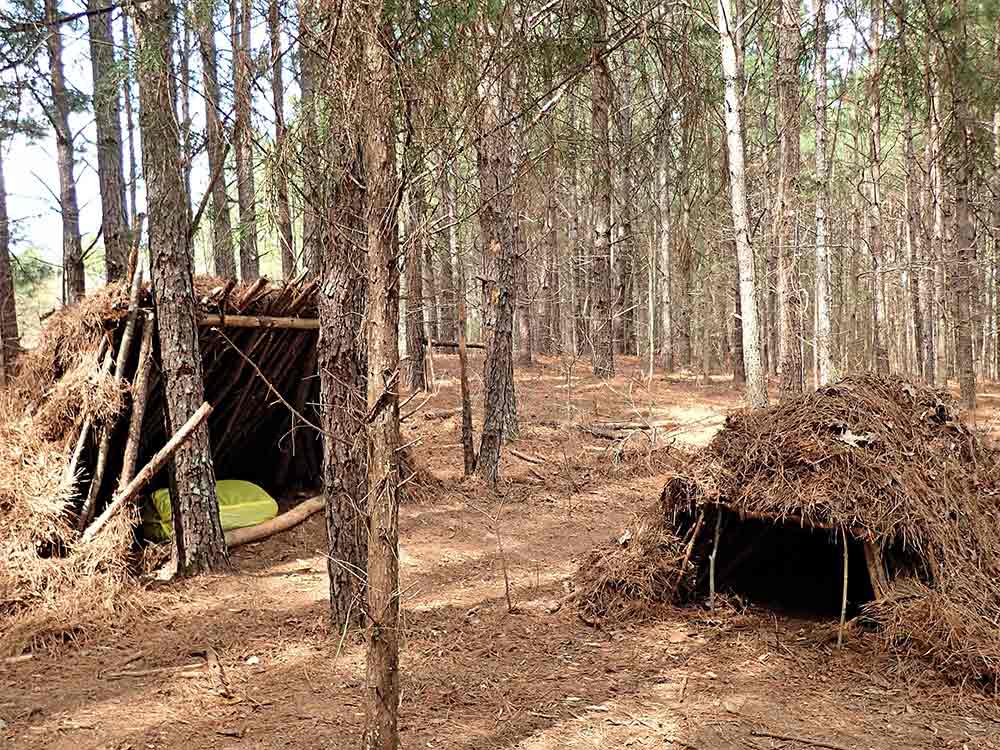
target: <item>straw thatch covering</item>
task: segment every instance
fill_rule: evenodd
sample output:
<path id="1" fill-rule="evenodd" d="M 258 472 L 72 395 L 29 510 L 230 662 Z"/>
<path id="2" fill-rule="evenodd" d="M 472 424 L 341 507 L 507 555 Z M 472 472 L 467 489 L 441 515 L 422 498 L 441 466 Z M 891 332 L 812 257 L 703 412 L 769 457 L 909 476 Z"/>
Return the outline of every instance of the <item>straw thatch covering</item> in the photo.
<path id="1" fill-rule="evenodd" d="M 113 285 L 50 316 L 37 348 L 23 356 L 16 379 L 0 395 L 0 651 L 16 652 L 47 639 L 72 636 L 76 628 L 129 604 L 122 591 L 134 584 L 129 569 L 134 540 L 135 511 L 133 502 L 89 543 L 80 542 L 80 532 L 167 441 L 164 425 L 164 401 L 153 328 L 151 293 L 135 279 L 133 286 Z M 216 477 L 249 479 L 274 492 L 317 485 L 322 481 L 323 436 L 311 426 L 319 424 L 320 379 L 316 375 L 317 318 L 316 282 L 303 280 L 271 287 L 265 280 L 242 286 L 201 277 L 196 282 L 206 400 L 214 407 L 208 420 Z M 404 455 L 410 495 L 436 480 L 418 468 L 408 453 Z M 167 486 L 163 470 L 148 488 Z"/>
<path id="2" fill-rule="evenodd" d="M 626 544 L 611 544 L 582 566 L 578 582 L 580 608 L 593 617 L 615 617 L 628 610 L 622 599 L 644 598 L 652 602 L 681 601 L 702 594 L 718 516 L 724 519 L 720 548 L 725 546 L 727 529 L 744 519 L 813 530 L 835 545 L 841 539 L 870 552 L 868 567 L 873 598 L 863 611 L 878 627 L 883 645 L 895 652 L 922 656 L 958 679 L 993 684 L 1000 675 L 1000 457 L 996 449 L 959 421 L 952 399 L 945 393 L 892 378 L 852 377 L 836 384 L 767 409 L 735 412 L 709 446 L 693 456 L 687 468 L 668 479 L 659 503 L 645 518 L 645 530 Z M 664 568 L 651 577 L 649 555 L 660 556 Z M 734 535 L 740 544 L 752 544 L 750 535 Z"/>

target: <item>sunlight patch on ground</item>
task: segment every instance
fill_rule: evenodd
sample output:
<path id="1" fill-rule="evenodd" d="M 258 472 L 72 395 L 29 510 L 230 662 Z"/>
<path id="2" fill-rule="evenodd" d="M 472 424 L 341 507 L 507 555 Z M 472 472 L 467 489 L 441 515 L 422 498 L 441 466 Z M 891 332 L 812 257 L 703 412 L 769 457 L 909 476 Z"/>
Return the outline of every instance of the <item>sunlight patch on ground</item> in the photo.
<path id="1" fill-rule="evenodd" d="M 654 745 L 663 746 L 677 736 L 680 727 L 665 706 L 649 705 L 642 702 L 613 700 L 589 705 L 579 697 L 568 695 L 563 698 L 563 704 L 573 715 L 572 719 L 562 720 L 550 727 L 539 731 L 513 746 L 519 750 L 553 750 L 564 747 L 583 748 L 599 748 L 638 747 Z"/>

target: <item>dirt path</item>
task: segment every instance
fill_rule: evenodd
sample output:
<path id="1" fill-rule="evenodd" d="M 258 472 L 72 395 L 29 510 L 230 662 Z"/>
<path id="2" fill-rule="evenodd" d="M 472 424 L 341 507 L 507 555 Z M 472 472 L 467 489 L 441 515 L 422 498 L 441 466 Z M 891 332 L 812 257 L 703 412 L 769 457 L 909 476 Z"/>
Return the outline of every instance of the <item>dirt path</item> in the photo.
<path id="1" fill-rule="evenodd" d="M 641 420 L 659 425 L 658 437 L 703 444 L 738 400 L 727 386 L 620 377 L 610 387 L 577 376 L 570 385 L 557 363 L 518 373 L 523 432 L 516 449 L 545 460 L 541 465 L 507 457 L 508 499 L 493 503 L 475 482 L 461 482 L 458 422 L 452 357 L 438 361 L 442 390 L 406 424 L 407 440 L 422 438 L 416 454 L 443 481 L 441 489 L 401 510 L 401 558 L 405 603 L 402 712 L 404 746 L 411 748 L 581 748 L 670 747 L 703 750 L 802 748 L 1000 748 L 1000 724 L 983 717 L 990 706 L 978 697 L 959 702 L 956 691 L 928 673 L 894 673 L 898 665 L 872 657 L 868 634 L 858 634 L 842 652 L 834 649 L 831 624 L 776 618 L 765 612 L 709 618 L 705 611 L 679 611 L 658 622 L 606 630 L 589 628 L 567 609 L 550 614 L 579 556 L 623 527 L 662 487 L 662 465 L 643 459 L 648 431 L 638 429 L 621 464 L 614 444 L 565 424 Z M 363 650 L 355 634 L 330 633 L 326 619 L 325 529 L 317 517 L 292 532 L 236 552 L 237 573 L 154 589 L 140 597 L 145 609 L 113 632 L 94 632 L 58 653 L 0 667 L 0 735 L 11 747 L 80 750 L 84 748 L 355 748 L 363 720 Z M 210 648 L 224 670 L 225 688 L 200 654 Z M 502 564 L 506 563 L 516 614 L 508 609 Z M 500 529 L 505 555 L 498 554 L 496 529 Z"/>

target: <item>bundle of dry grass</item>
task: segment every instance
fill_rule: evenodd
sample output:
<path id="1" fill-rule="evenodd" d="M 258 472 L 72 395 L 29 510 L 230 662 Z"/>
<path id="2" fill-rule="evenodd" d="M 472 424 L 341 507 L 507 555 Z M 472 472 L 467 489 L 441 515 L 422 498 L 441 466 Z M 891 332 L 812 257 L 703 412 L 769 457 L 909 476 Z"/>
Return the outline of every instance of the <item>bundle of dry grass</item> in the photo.
<path id="1" fill-rule="evenodd" d="M 52 388 L 74 371 L 82 368 L 84 380 L 98 357 L 98 349 L 105 334 L 125 314 L 128 300 L 128 289 L 122 284 L 113 284 L 102 288 L 75 305 L 60 308 L 47 319 L 36 348 L 28 352 L 19 360 L 17 377 L 12 385 L 12 390 L 27 403 L 37 405 L 48 399 Z"/>
<path id="2" fill-rule="evenodd" d="M 574 598 L 581 613 L 587 621 L 610 620 L 643 620 L 652 617 L 673 599 L 676 591 L 692 586 L 692 568 L 684 563 L 691 553 L 688 544 L 665 526 L 656 509 L 651 509 L 636 518 L 631 526 L 619 537 L 591 550 L 581 563 L 575 579 Z"/>
<path id="3" fill-rule="evenodd" d="M 732 414 L 720 434 L 667 483 L 661 498 L 661 517 L 666 533 L 685 534 L 705 518 L 724 513 L 782 524 L 830 529 L 866 544 L 879 558 L 875 570 L 885 567 L 888 589 L 876 584 L 877 599 L 866 610 L 879 626 L 886 646 L 899 653 L 921 655 L 957 678 L 992 682 L 1000 678 L 1000 476 L 999 452 L 958 420 L 956 408 L 948 394 L 893 378 L 856 376 L 776 406 Z M 695 565 L 705 562 L 712 547 L 711 523 L 703 524 L 691 561 Z"/>
<path id="4" fill-rule="evenodd" d="M 10 655 L 72 637 L 81 626 L 117 612 L 128 601 L 120 594 L 133 584 L 126 570 L 134 520 L 132 513 L 123 515 L 98 543 L 83 547 L 76 544 L 77 535 L 72 525 L 73 496 L 64 474 L 71 451 L 67 434 L 48 434 L 33 418 L 25 401 L 12 391 L 0 394 L 0 653 Z"/>

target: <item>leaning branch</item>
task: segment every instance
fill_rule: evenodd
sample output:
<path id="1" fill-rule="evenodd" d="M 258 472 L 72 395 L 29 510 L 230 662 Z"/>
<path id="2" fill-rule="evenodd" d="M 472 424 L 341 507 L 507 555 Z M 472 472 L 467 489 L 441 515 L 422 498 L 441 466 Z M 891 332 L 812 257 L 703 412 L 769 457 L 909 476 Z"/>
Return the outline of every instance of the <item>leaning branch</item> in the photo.
<path id="1" fill-rule="evenodd" d="M 93 539 L 119 510 L 123 505 L 141 492 L 144 488 L 172 457 L 176 451 L 190 439 L 194 432 L 207 418 L 212 411 L 212 407 L 208 402 L 204 403 L 154 456 L 122 492 L 118 493 L 105 510 L 83 534 L 83 541 L 87 542 Z"/>

